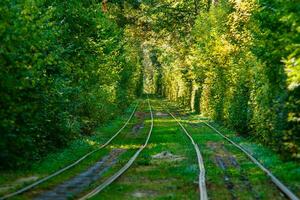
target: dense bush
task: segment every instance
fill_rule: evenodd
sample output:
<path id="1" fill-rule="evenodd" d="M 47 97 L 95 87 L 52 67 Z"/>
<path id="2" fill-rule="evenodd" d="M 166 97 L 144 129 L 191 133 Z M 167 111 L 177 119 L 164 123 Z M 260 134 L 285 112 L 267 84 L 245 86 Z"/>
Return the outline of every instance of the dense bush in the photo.
<path id="1" fill-rule="evenodd" d="M 66 145 L 68 141 L 84 134 L 90 134 L 94 127 L 98 124 L 108 120 L 125 107 L 135 96 L 139 89 L 141 72 L 138 53 L 131 53 L 135 43 L 128 45 L 124 38 L 124 31 L 114 22 L 106 17 L 101 10 L 101 3 L 83 0 L 57 1 L 37 0 L 15 1 L 4 0 L 0 2 L 0 106 L 0 128 L 1 132 L 0 149 L 1 167 L 16 167 L 40 158 L 44 154 L 56 148 Z"/>
<path id="2" fill-rule="evenodd" d="M 169 36 L 162 42 L 157 44 L 162 53 L 158 56 L 162 71 L 163 94 L 170 99 L 184 103 L 199 112 L 247 136 L 251 136 L 281 152 L 294 158 L 300 158 L 299 90 L 300 84 L 299 73 L 300 17 L 300 5 L 298 1 L 253 0 L 239 1 L 233 0 L 227 1 L 214 1 L 209 4 L 202 2 L 202 9 L 195 22 L 185 26 L 193 26 L 192 31 L 178 38 L 174 37 L 168 41 Z"/>

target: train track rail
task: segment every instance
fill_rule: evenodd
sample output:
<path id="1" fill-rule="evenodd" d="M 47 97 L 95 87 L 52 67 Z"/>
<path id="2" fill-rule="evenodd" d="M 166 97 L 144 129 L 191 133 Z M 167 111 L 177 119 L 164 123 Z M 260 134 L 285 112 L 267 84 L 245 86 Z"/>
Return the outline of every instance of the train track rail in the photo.
<path id="1" fill-rule="evenodd" d="M 153 114 L 149 99 L 148 100 L 148 104 L 150 112 L 151 118 L 151 123 L 150 130 L 149 130 L 147 138 L 145 142 L 136 152 L 122 168 L 114 174 L 108 178 L 94 189 L 79 199 L 80 200 L 84 200 L 89 199 L 93 197 L 99 193 L 108 186 L 112 183 L 130 168 L 136 159 L 139 155 L 144 149 L 147 145 L 150 139 L 153 127 Z"/>
<path id="2" fill-rule="evenodd" d="M 223 134 L 213 126 L 210 124 L 206 122 L 202 122 L 206 125 L 213 130 L 219 135 L 240 150 L 245 154 L 246 154 L 249 159 L 254 163 L 263 171 L 269 176 L 271 180 L 279 189 L 283 194 L 291 200 L 299 200 L 299 198 L 290 190 L 289 190 L 287 186 L 286 186 L 274 175 L 265 167 L 255 158 L 244 148 L 240 145 L 236 143 L 229 138 Z"/>
<path id="3" fill-rule="evenodd" d="M 125 123 L 110 139 L 100 146 L 94 150 L 89 152 L 71 164 L 49 175 L 38 180 L 31 184 L 12 193 L 6 195 L 0 198 L 2 200 L 11 198 L 28 191 L 47 181 L 52 178 L 77 165 L 82 161 L 94 153 L 105 147 L 111 143 L 122 131 L 128 124 L 134 115 L 139 104 L 137 103 L 128 119 Z M 151 104 L 149 98 L 147 100 L 151 118 L 151 125 L 146 140 L 128 161 L 125 165 L 111 176 L 106 179 L 102 183 L 92 190 L 83 196 L 78 198 L 80 200 L 84 200 L 92 198 L 103 190 L 117 179 L 129 169 L 142 151 L 145 149 L 149 142 L 152 133 L 153 127 L 153 114 Z M 240 150 L 255 164 L 264 172 L 284 195 L 288 198 L 292 200 L 300 200 L 298 197 L 262 164 L 253 156 L 252 156 L 250 152 L 240 145 L 236 143 L 213 126 L 209 123 L 204 121 L 203 123 L 223 138 Z M 203 160 L 198 144 L 196 143 L 191 135 L 183 125 L 180 120 L 180 118 L 176 118 L 167 108 L 167 112 L 178 124 L 182 129 L 193 145 L 195 152 L 196 152 L 199 171 L 198 179 L 199 195 L 199 200 L 208 200 L 205 178 L 205 168 Z"/>
<path id="4" fill-rule="evenodd" d="M 203 122 L 204 124 L 213 130 L 219 135 L 240 150 L 255 164 L 264 172 L 269 176 L 271 180 L 275 185 L 285 196 L 291 200 L 300 200 L 299 197 L 298 197 L 286 186 L 274 175 L 264 166 L 255 158 L 244 148 L 240 145 L 236 143 L 229 138 L 223 134 L 213 126 L 210 124 L 206 122 Z M 173 118 L 180 123 L 180 125 L 183 129 L 185 133 L 188 133 L 181 123 L 168 111 Z M 188 137 L 191 139 L 192 139 L 192 137 Z"/>
<path id="5" fill-rule="evenodd" d="M 139 104 L 140 103 L 137 103 L 134 108 L 131 114 L 128 119 L 122 127 L 107 141 L 99 147 L 92 151 L 84 155 L 80 158 L 74 162 L 55 172 L 47 176 L 36 181 L 31 184 L 20 189 L 12 193 L 6 195 L 0 198 L 0 200 L 3 200 L 11 198 L 21 194 L 25 192 L 29 191 L 47 181 L 72 168 L 77 165 L 85 159 L 95 153 L 102 149 L 111 143 L 122 131 L 128 124 L 132 118 Z"/>
<path id="6" fill-rule="evenodd" d="M 199 191 L 200 191 L 199 195 L 199 199 L 202 200 L 206 200 L 208 199 L 206 186 L 205 179 L 205 169 L 203 159 L 200 150 L 198 146 L 195 142 L 192 137 L 181 123 L 168 109 L 167 111 L 172 117 L 179 125 L 190 140 L 196 152 L 198 165 L 199 169 L 198 183 Z"/>

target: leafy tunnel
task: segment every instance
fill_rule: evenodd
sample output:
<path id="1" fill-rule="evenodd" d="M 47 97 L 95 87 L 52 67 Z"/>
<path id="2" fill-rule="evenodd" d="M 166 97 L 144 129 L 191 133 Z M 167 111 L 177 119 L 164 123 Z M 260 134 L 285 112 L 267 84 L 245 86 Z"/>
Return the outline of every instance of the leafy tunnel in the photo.
<path id="1" fill-rule="evenodd" d="M 1 168 L 14 168 L 27 165 L 33 160 L 39 160 L 49 152 L 66 145 L 74 139 L 86 135 L 91 135 L 96 127 L 118 116 L 136 99 L 145 94 L 153 94 L 166 98 L 207 117 L 246 136 L 252 137 L 273 148 L 289 159 L 300 159 L 300 104 L 300 47 L 300 3 L 294 0 L 112 0 L 95 1 L 91 0 L 74 0 L 64 1 L 32 0 L 20 1 L 2 0 L 0 4 L 0 106 L 0 127 L 1 131 L 0 152 Z"/>

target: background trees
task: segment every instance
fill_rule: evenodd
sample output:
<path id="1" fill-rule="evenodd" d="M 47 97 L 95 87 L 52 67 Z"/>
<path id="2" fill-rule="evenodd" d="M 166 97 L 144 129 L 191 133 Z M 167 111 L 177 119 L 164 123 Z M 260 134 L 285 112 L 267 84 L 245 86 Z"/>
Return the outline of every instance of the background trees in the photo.
<path id="1" fill-rule="evenodd" d="M 90 134 L 95 126 L 109 119 L 118 113 L 143 91 L 143 58 L 147 57 L 153 69 L 153 91 L 207 116 L 245 135 L 254 137 L 263 142 L 294 158 L 299 158 L 299 117 L 300 55 L 299 51 L 300 37 L 300 27 L 299 22 L 300 4 L 294 0 L 247 0 L 243 1 L 233 0 L 206 1 L 202 0 L 170 1 L 153 0 L 149 1 L 124 0 L 94 1 L 72 0 L 67 2 L 40 0 L 12 1 L 5 0 L 0 2 L 0 92 L 0 126 L 2 138 L 0 142 L 0 157 L 2 166 L 18 166 L 24 164 L 26 160 L 37 160 L 44 154 L 83 134 Z M 102 2 L 106 6 L 103 14 Z"/>
<path id="2" fill-rule="evenodd" d="M 298 76 L 300 72 L 298 68 L 299 64 L 299 17 L 295 17 L 300 14 L 299 4 L 295 1 L 275 1 L 271 0 L 261 1 L 252 0 L 240 1 L 230 0 L 232 1 L 216 1 L 208 3 L 202 1 L 199 14 L 194 22 L 191 16 L 191 24 L 182 24 L 185 30 L 190 30 L 186 27 L 192 26 L 191 30 L 180 36 L 169 39 L 168 43 L 158 47 L 163 50 L 158 60 L 163 67 L 164 93 L 167 98 L 181 102 L 195 110 L 247 136 L 254 137 L 258 140 L 273 147 L 282 153 L 299 159 L 299 146 L 300 142 L 299 133 L 299 103 L 298 89 L 299 83 Z"/>
<path id="3" fill-rule="evenodd" d="M 1 29 L 0 34 L 1 90 L 0 101 L 1 125 L 0 158 L 2 167 L 15 167 L 39 158 L 44 154 L 56 148 L 66 145 L 68 141 L 84 134 L 90 134 L 95 126 L 111 118 L 122 110 L 135 97 L 140 94 L 141 67 L 136 41 L 129 41 L 125 36 L 126 32 L 113 21 L 103 14 L 101 10 L 101 4 L 93 1 L 84 1 L 72 0 L 67 2 L 40 0 L 29 0 L 27 1 L 2 1 L 0 6 L 1 18 L 0 25 Z"/>

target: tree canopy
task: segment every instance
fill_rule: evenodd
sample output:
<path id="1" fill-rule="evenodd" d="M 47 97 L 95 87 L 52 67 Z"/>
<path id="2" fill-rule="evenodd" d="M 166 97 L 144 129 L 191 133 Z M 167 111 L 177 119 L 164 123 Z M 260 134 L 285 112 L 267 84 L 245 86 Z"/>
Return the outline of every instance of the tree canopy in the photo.
<path id="1" fill-rule="evenodd" d="M 177 102 L 222 124 L 246 136 L 253 137 L 290 158 L 300 159 L 300 46 L 300 3 L 296 0 L 173 0 L 110 0 L 106 1 L 80 0 L 61 1 L 33 0 L 17 1 L 3 0 L 0 4 L 0 106 L 0 127 L 1 131 L 0 158 L 2 167 L 17 167 L 40 158 L 48 152 L 67 144 L 74 138 L 93 133 L 94 128 L 117 115 L 144 91 L 155 93 Z"/>

